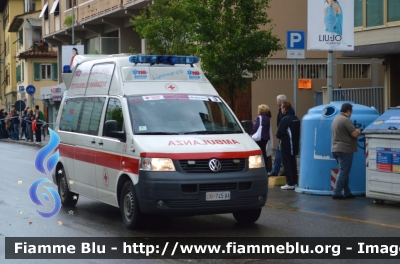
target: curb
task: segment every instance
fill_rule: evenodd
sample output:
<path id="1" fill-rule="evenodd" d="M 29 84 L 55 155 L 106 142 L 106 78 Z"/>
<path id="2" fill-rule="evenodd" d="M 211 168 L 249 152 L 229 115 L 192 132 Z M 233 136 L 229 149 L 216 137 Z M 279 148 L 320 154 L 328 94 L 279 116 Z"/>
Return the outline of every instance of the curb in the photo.
<path id="1" fill-rule="evenodd" d="M 37 147 L 41 148 L 42 147 L 46 145 L 47 143 L 46 141 L 42 141 L 42 144 L 41 145 L 37 145 L 33 143 L 35 142 L 29 142 L 31 141 L 28 142 L 24 140 L 20 140 L 16 141 L 17 140 L 0 139 L 0 142 L 5 142 L 18 144 L 23 145 Z"/>
<path id="2" fill-rule="evenodd" d="M 268 181 L 269 186 L 282 186 L 286 185 L 286 177 L 284 176 L 269 176 Z"/>

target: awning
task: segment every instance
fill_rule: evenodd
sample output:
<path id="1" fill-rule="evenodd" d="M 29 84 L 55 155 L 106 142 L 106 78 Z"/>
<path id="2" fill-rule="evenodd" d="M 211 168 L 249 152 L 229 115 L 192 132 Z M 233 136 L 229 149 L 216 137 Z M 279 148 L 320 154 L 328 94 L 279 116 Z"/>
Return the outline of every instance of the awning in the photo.
<path id="1" fill-rule="evenodd" d="M 43 17 L 45 12 L 46 12 L 48 7 L 48 3 L 46 3 L 43 7 L 43 8 L 40 14 L 39 18 L 42 18 Z"/>
<path id="2" fill-rule="evenodd" d="M 8 32 L 18 32 L 20 28 L 24 21 L 24 18 L 20 16 L 15 16 L 12 21 L 9 28 Z"/>
<path id="3" fill-rule="evenodd" d="M 49 14 L 53 14 L 57 8 L 59 4 L 59 0 L 55 0 L 54 4 L 53 5 Z"/>
<path id="4" fill-rule="evenodd" d="M 29 18 L 27 20 L 31 25 L 33 27 L 42 27 L 42 21 L 41 19 Z"/>

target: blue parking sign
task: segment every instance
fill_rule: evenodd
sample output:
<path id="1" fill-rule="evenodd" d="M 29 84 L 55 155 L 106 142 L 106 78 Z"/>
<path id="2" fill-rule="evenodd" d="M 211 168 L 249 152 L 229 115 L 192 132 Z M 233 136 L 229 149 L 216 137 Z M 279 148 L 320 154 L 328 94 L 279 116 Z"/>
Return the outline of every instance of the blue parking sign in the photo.
<path id="1" fill-rule="evenodd" d="M 287 36 L 286 34 L 287 39 L 286 43 L 287 55 L 287 59 L 305 59 L 305 31 L 287 31 Z"/>
<path id="2" fill-rule="evenodd" d="M 24 86 L 19 86 L 19 92 L 22 93 L 24 92 Z"/>
<path id="3" fill-rule="evenodd" d="M 305 32 L 303 31 L 287 31 L 287 44 L 286 46 L 288 50 L 292 49 L 297 50 L 304 50 L 305 48 Z"/>

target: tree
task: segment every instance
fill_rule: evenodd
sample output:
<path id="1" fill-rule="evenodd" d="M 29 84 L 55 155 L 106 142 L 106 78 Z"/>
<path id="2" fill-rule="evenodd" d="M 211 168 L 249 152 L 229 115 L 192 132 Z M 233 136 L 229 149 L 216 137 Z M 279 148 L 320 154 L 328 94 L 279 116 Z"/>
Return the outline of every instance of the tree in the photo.
<path id="1" fill-rule="evenodd" d="M 196 24 L 196 17 L 193 16 L 193 8 L 202 6 L 201 2 L 188 0 L 156 0 L 153 5 L 149 4 L 138 16 L 134 16 L 130 21 L 134 24 L 134 29 L 139 33 L 140 37 L 146 39 L 147 48 L 146 52 L 155 54 L 168 55 L 194 55 L 198 53 L 198 48 L 199 46 L 194 36 Z"/>
<path id="2" fill-rule="evenodd" d="M 216 87 L 227 88 L 230 107 L 235 110 L 235 98 L 237 89 L 247 90 L 248 79 L 256 80 L 260 71 L 266 67 L 269 58 L 277 51 L 283 48 L 278 37 L 272 34 L 272 25 L 266 11 L 269 7 L 270 0 L 203 0 L 199 1 L 189 0 L 157 0 L 138 16 L 133 18 L 132 21 L 141 37 L 145 38 L 153 53 L 172 55 L 173 54 L 187 55 L 191 54 L 200 56 L 202 68 L 210 82 Z"/>

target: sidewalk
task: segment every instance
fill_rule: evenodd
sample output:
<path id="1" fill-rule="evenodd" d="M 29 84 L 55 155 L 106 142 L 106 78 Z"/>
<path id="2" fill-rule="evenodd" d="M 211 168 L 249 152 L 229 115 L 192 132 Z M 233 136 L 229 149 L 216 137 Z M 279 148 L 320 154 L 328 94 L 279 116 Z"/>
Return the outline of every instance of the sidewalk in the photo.
<path id="1" fill-rule="evenodd" d="M 5 139 L 0 139 L 0 142 L 4 142 L 15 143 L 23 145 L 39 147 L 40 148 L 46 145 L 47 145 L 48 142 L 51 136 L 46 134 L 46 137 L 44 141 L 43 138 L 43 134 L 42 136 L 42 140 L 40 145 L 38 144 L 34 144 L 34 142 L 29 141 L 25 141 L 25 137 L 24 139 L 17 140 Z"/>

